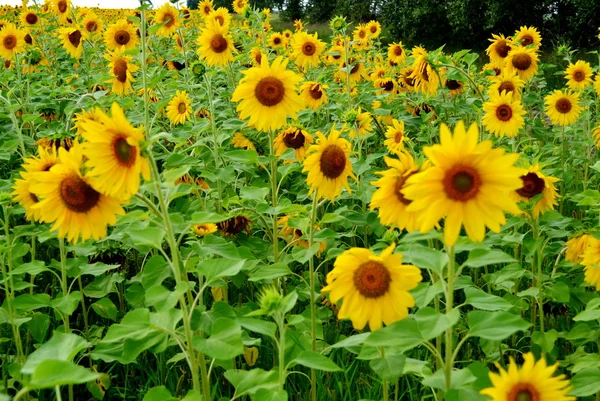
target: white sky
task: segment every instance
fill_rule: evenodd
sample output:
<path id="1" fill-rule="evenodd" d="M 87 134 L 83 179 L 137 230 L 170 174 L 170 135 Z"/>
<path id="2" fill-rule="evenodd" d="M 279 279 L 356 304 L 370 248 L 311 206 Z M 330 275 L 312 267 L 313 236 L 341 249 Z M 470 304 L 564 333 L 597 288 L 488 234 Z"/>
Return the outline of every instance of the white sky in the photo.
<path id="1" fill-rule="evenodd" d="M 136 8 L 140 5 L 139 0 L 72 0 L 72 3 L 78 6 L 93 6 L 105 8 Z M 0 0 L 0 6 L 5 5 L 21 5 L 21 0 Z M 168 0 L 152 0 L 153 5 L 156 7 L 168 2 Z M 39 1 L 38 3 L 43 3 L 43 1 Z"/>

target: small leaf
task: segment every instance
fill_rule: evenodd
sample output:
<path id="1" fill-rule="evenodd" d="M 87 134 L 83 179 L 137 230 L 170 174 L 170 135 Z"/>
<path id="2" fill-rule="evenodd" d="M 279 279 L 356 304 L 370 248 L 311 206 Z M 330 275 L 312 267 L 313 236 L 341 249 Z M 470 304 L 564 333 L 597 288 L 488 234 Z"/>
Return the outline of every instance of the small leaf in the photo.
<path id="1" fill-rule="evenodd" d="M 600 392 L 600 368 L 589 368 L 582 370 L 572 378 L 571 383 L 573 390 L 568 394 L 577 397 L 583 397 L 590 396 L 596 393 Z"/>
<path id="2" fill-rule="evenodd" d="M 316 352 L 310 351 L 302 351 L 292 362 L 314 369 L 331 372 L 341 371 L 343 370 L 339 367 L 332 361 L 328 358 Z"/>
<path id="3" fill-rule="evenodd" d="M 177 399 L 172 396 L 168 389 L 164 386 L 157 386 L 159 387 L 154 387 L 147 391 L 142 401 L 177 401 Z"/>
<path id="4" fill-rule="evenodd" d="M 469 253 L 469 257 L 465 263 L 465 266 L 476 268 L 494 264 L 513 263 L 517 261 L 513 257 L 502 251 L 494 249 L 474 249 Z"/>
<path id="5" fill-rule="evenodd" d="M 147 227 L 143 229 L 131 229 L 127 231 L 127 233 L 131 239 L 135 247 L 149 247 L 157 249 L 161 249 L 163 239 L 166 233 L 163 229 L 156 227 Z"/>
<path id="6" fill-rule="evenodd" d="M 518 316 L 510 313 L 501 311 L 495 312 L 472 311 L 468 315 L 468 320 L 470 328 L 469 335 L 483 338 L 489 340 L 502 340 L 510 336 L 518 331 L 526 331 L 530 326 L 530 324 Z"/>
<path id="7" fill-rule="evenodd" d="M 100 375 L 85 368 L 77 365 L 70 361 L 62 360 L 44 360 L 35 368 L 30 381 L 27 385 L 28 388 L 33 389 L 51 388 L 58 386 L 72 384 L 79 384 L 98 379 Z"/>
<path id="8" fill-rule="evenodd" d="M 374 359 L 369 362 L 370 366 L 377 375 L 386 380 L 390 382 L 395 382 L 402 375 L 406 358 L 404 355 L 392 355 L 394 354 L 387 355 L 386 353 L 385 357 L 381 358 Z"/>
<path id="9" fill-rule="evenodd" d="M 513 305 L 501 297 L 487 293 L 475 287 L 469 287 L 464 289 L 466 297 L 465 303 L 472 306 L 477 309 L 489 311 L 507 311 L 511 309 Z"/>
<path id="10" fill-rule="evenodd" d="M 221 360 L 226 359 L 231 359 L 244 353 L 242 338 L 242 332 L 239 323 L 232 319 L 222 317 L 215 320 L 213 324 L 211 336 L 207 339 L 197 337 L 193 339 L 193 346 L 213 358 Z"/>

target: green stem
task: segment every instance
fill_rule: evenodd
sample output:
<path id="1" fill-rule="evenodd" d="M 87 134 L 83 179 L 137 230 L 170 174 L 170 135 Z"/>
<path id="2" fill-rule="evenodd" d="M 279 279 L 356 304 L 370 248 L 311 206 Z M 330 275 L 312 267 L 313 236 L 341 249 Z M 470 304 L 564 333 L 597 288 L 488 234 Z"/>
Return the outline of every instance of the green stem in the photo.
<path id="1" fill-rule="evenodd" d="M 83 287 L 81 277 L 81 275 L 77 276 L 78 284 L 81 294 L 81 303 L 84 321 L 85 332 L 86 336 L 86 340 L 90 340 L 89 322 L 87 309 L 83 292 Z M 90 362 L 91 364 L 91 359 Z"/>
<path id="2" fill-rule="evenodd" d="M 534 233 L 534 242 L 536 247 L 535 260 L 535 264 L 533 272 L 537 274 L 536 283 L 538 290 L 538 304 L 540 320 L 540 330 L 543 334 L 545 330 L 545 318 L 543 308 L 544 303 L 543 296 L 543 269 L 542 265 L 543 259 L 543 253 L 542 245 L 537 243 L 539 239 L 539 231 L 538 220 L 536 219 L 532 222 Z"/>
<path id="3" fill-rule="evenodd" d="M 315 279 L 314 256 L 309 257 L 309 285 L 311 316 L 311 334 L 312 340 L 311 345 L 311 349 L 314 353 L 316 350 L 316 343 L 317 331 L 316 312 L 315 285 Z M 314 237 L 317 212 L 317 196 L 315 192 L 313 195 L 313 200 L 309 231 L 309 249 L 312 249 L 314 242 Z M 311 401 L 316 401 L 317 391 L 316 371 L 311 368 Z"/>
<path id="4" fill-rule="evenodd" d="M 210 116 L 209 116 L 213 138 L 213 155 L 215 162 L 215 167 L 218 172 L 220 168 L 219 150 L 218 152 L 219 146 L 217 139 L 217 131 L 215 119 L 215 112 L 213 95 L 212 86 L 209 77 L 204 73 L 205 84 L 206 82 L 206 88 L 209 106 Z M 222 186 L 221 179 L 217 177 L 217 212 L 220 213 L 222 212 L 222 204 L 221 196 Z"/>
<path id="5" fill-rule="evenodd" d="M 269 134 L 269 142 L 271 159 L 270 164 L 270 169 L 272 206 L 274 210 L 277 208 L 278 202 L 277 170 L 277 158 L 275 154 L 274 139 L 274 133 L 270 129 Z M 277 263 L 279 258 L 278 241 L 278 214 L 275 210 L 273 213 L 273 224 L 272 228 L 273 236 L 272 235 L 273 243 L 274 263 Z"/>
<path id="6" fill-rule="evenodd" d="M 448 266 L 448 271 L 446 301 L 446 314 L 447 316 L 451 314 L 453 310 L 454 283 L 455 253 L 454 246 L 449 246 L 447 249 L 448 259 L 449 257 Z M 445 367 L 446 390 L 451 389 L 451 380 L 453 364 L 452 358 L 453 354 L 453 331 L 451 326 L 446 330 Z"/>
<path id="7" fill-rule="evenodd" d="M 286 376 L 285 355 L 285 337 L 286 333 L 285 331 L 284 316 L 279 316 L 280 315 L 276 316 L 279 332 L 278 354 L 279 356 L 279 390 L 283 392 L 285 381 Z"/>
<path id="8" fill-rule="evenodd" d="M 61 286 L 63 298 L 68 297 L 68 288 L 66 258 L 66 249 L 64 243 L 64 238 L 59 238 L 60 261 L 61 271 Z M 63 318 L 66 334 L 70 331 L 69 315 L 64 315 Z"/>

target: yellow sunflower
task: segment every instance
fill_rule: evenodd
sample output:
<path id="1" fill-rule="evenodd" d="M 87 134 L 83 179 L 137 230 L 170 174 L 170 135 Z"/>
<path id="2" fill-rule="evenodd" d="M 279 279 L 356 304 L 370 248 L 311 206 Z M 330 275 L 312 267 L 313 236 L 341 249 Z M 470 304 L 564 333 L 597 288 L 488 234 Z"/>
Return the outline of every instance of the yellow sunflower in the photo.
<path id="1" fill-rule="evenodd" d="M 262 49 L 259 47 L 252 47 L 254 48 L 250 49 L 249 55 L 252 62 L 254 66 L 259 66 L 261 65 L 262 57 L 266 57 L 263 53 Z"/>
<path id="2" fill-rule="evenodd" d="M 565 254 L 565 260 L 570 261 L 577 265 L 580 264 L 586 250 L 594 238 L 590 234 L 585 234 L 578 237 L 573 238 L 566 243 L 567 248 Z"/>
<path id="3" fill-rule="evenodd" d="M 346 67 L 346 62 L 343 60 L 338 71 L 340 79 L 345 83 L 347 78 L 346 75 L 348 70 L 350 70 L 350 80 L 353 84 L 357 82 L 364 78 L 366 74 L 366 70 L 363 62 L 359 61 L 359 59 L 352 57 L 348 58 L 349 67 Z"/>
<path id="4" fill-rule="evenodd" d="M 581 262 L 584 267 L 585 281 L 586 283 L 595 287 L 596 291 L 600 291 L 600 241 L 591 235 L 587 240 L 587 244 Z"/>
<path id="5" fill-rule="evenodd" d="M 139 39 L 136 32 L 137 28 L 134 24 L 130 24 L 127 19 L 121 19 L 109 26 L 104 33 L 104 40 L 107 48 L 112 51 L 126 51 L 135 48 L 139 43 Z"/>
<path id="6" fill-rule="evenodd" d="M 423 149 L 432 166 L 426 170 L 410 177 L 402 194 L 412 202 L 406 209 L 411 212 L 423 212 L 420 230 L 424 233 L 430 231 L 441 219 L 445 217 L 444 241 L 449 247 L 455 244 L 463 224 L 471 241 L 480 242 L 484 239 L 486 226 L 495 232 L 499 232 L 501 227 L 507 221 L 503 212 L 520 213 L 518 206 L 508 195 L 522 186 L 521 176 L 524 170 L 514 166 L 519 154 L 508 154 L 501 148 L 493 149 L 489 140 L 478 143 L 479 128 L 473 123 L 467 132 L 462 121 L 457 124 L 453 135 L 446 125 L 442 124 L 440 130 L 440 143 Z"/>
<path id="7" fill-rule="evenodd" d="M 600 95 L 600 73 L 597 73 L 594 80 L 594 88 L 596 92 L 597 95 Z"/>
<path id="8" fill-rule="evenodd" d="M 353 37 L 354 41 L 360 43 L 359 47 L 360 46 L 363 46 L 367 44 L 369 39 L 369 32 L 366 25 L 364 24 L 359 24 L 355 29 L 353 33 Z"/>
<path id="9" fill-rule="evenodd" d="M 77 27 L 73 27 L 59 28 L 59 38 L 61 38 L 63 42 L 63 46 L 69 55 L 73 58 L 78 59 L 81 57 L 83 50 L 83 40 L 87 37 L 86 33 Z"/>
<path id="10" fill-rule="evenodd" d="M 506 60 L 505 68 L 510 72 L 516 72 L 523 81 L 527 82 L 537 74 L 539 57 L 536 51 L 533 48 L 517 47 L 511 50 Z"/>
<path id="11" fill-rule="evenodd" d="M 11 23 L 7 23 L 0 31 L 0 56 L 7 60 L 12 60 L 16 54 L 22 53 L 25 49 L 25 38 L 26 34 L 23 30 L 17 29 L 15 25 Z"/>
<path id="12" fill-rule="evenodd" d="M 294 228 L 289 225 L 289 219 L 294 217 L 292 216 L 284 216 L 278 219 L 278 225 L 282 226 L 280 233 L 281 235 L 290 245 L 303 247 L 309 249 L 309 242 L 305 239 L 303 239 L 304 233 L 301 229 Z M 317 256 L 320 256 L 322 252 L 326 251 L 327 246 L 326 241 L 319 242 L 319 248 L 317 252 Z M 319 230 L 319 226 L 314 225 L 315 230 Z"/>
<path id="13" fill-rule="evenodd" d="M 91 36 L 102 33 L 104 28 L 102 20 L 93 12 L 89 12 L 85 17 L 82 22 L 82 26 L 85 31 Z"/>
<path id="14" fill-rule="evenodd" d="M 549 210 L 553 210 L 555 205 L 557 205 L 556 198 L 559 197 L 554 183 L 560 181 L 557 178 L 544 175 L 541 171 L 539 164 L 534 164 L 528 168 L 525 174 L 521 176 L 522 186 L 511 194 L 512 198 L 517 201 L 528 202 L 539 194 L 543 195 L 538 199 L 532 210 L 532 217 L 537 219 L 539 215 Z"/>
<path id="15" fill-rule="evenodd" d="M 592 134 L 595 144 L 595 145 L 599 150 L 600 148 L 600 124 L 599 124 L 593 129 Z"/>
<path id="16" fill-rule="evenodd" d="M 494 63 L 486 63 L 482 68 L 482 72 L 487 79 L 489 80 L 493 80 L 505 72 L 504 65 L 504 60 L 501 65 Z M 515 72 L 514 75 L 518 75 Z M 489 72 L 493 72 L 494 73 L 489 73 Z"/>
<path id="17" fill-rule="evenodd" d="M 369 36 L 372 39 L 378 38 L 381 33 L 382 30 L 381 25 L 378 21 L 372 20 L 371 20 L 366 26 Z"/>
<path id="18" fill-rule="evenodd" d="M 533 354 L 530 352 L 524 355 L 524 365 L 519 368 L 511 356 L 509 366 L 507 371 L 497 363 L 498 373 L 489 372 L 489 376 L 493 387 L 487 388 L 479 392 L 483 395 L 490 397 L 490 401 L 576 401 L 575 397 L 567 395 L 571 389 L 569 381 L 565 375 L 553 376 L 559 364 L 548 366 L 544 358 L 536 362 Z"/>
<path id="19" fill-rule="evenodd" d="M 30 189 L 40 201 L 31 207 L 41 211 L 41 221 L 48 223 L 53 223 L 51 230 L 58 230 L 58 235 L 61 239 L 65 237 L 73 243 L 91 238 L 95 240 L 99 240 L 106 236 L 107 225 L 116 223 L 116 216 L 125 214 L 119 200 L 101 193 L 94 189 L 89 178 L 82 174 L 83 156 L 81 146 L 77 144 L 68 151 L 62 148 L 59 149 L 60 163 L 52 167 L 49 171 L 35 174 L 36 183 L 32 185 Z"/>
<path id="20" fill-rule="evenodd" d="M 393 118 L 392 125 L 388 126 L 385 135 L 386 139 L 384 143 L 391 154 L 398 155 L 403 152 L 404 146 L 404 142 L 408 140 L 405 133 L 404 121 L 399 121 Z"/>
<path id="21" fill-rule="evenodd" d="M 268 43 L 269 47 L 276 49 L 278 48 L 282 48 L 284 47 L 286 43 L 286 39 L 285 38 L 281 33 L 277 32 L 273 32 L 269 37 L 268 39 Z"/>
<path id="22" fill-rule="evenodd" d="M 174 34 L 181 25 L 181 21 L 179 17 L 179 12 L 177 9 L 167 2 L 162 5 L 161 7 L 156 10 L 153 18 L 154 24 L 164 24 L 156 31 L 156 35 L 159 36 L 168 37 Z"/>
<path id="23" fill-rule="evenodd" d="M 274 141 L 275 151 L 275 156 L 280 156 L 288 149 L 294 149 L 296 159 L 300 164 L 304 161 L 307 148 L 313 144 L 313 137 L 306 131 L 295 126 L 290 126 L 290 127 L 280 132 L 276 137 Z"/>
<path id="24" fill-rule="evenodd" d="M 344 46 L 332 46 L 326 54 L 327 56 L 327 62 L 331 64 L 335 64 L 339 65 L 343 63 L 345 58 L 345 50 Z"/>
<path id="25" fill-rule="evenodd" d="M 574 90 L 581 90 L 585 88 L 592 83 L 592 78 L 593 72 L 591 67 L 589 63 L 581 60 L 579 60 L 574 64 L 570 63 L 566 71 L 565 70 L 566 76 L 564 77 L 568 80 L 567 85 L 570 88 Z"/>
<path id="26" fill-rule="evenodd" d="M 198 236 L 200 237 L 215 233 L 218 229 L 217 225 L 216 224 L 208 223 L 201 223 L 199 224 L 194 224 L 192 227 L 193 232 Z"/>
<path id="27" fill-rule="evenodd" d="M 249 1 L 247 0 L 234 0 L 232 4 L 234 11 L 238 14 L 243 14 L 245 9 L 249 6 Z"/>
<path id="28" fill-rule="evenodd" d="M 21 12 L 20 17 L 21 25 L 30 28 L 34 28 L 40 26 L 41 18 L 37 15 L 36 11 L 30 8 L 24 8 Z"/>
<path id="29" fill-rule="evenodd" d="M 580 95 L 576 92 L 571 93 L 568 91 L 555 90 L 552 94 L 546 96 L 545 101 L 546 106 L 545 110 L 553 125 L 567 126 L 573 124 L 579 116 L 581 112 L 581 108 L 579 105 Z"/>
<path id="30" fill-rule="evenodd" d="M 451 97 L 455 97 L 462 93 L 463 92 L 464 84 L 460 81 L 452 79 L 444 79 L 444 84 L 445 88 L 449 90 L 450 92 Z"/>
<path id="31" fill-rule="evenodd" d="M 311 81 L 309 81 L 302 84 L 300 88 L 301 92 L 301 96 L 304 100 L 307 107 L 311 109 L 316 110 L 322 105 L 328 103 L 328 98 L 325 89 L 329 88 L 328 85 L 323 85 L 319 83 Z"/>
<path id="32" fill-rule="evenodd" d="M 520 29 L 515 32 L 513 40 L 513 43 L 517 44 L 518 43 L 524 47 L 528 46 L 533 45 L 532 47 L 538 49 L 541 45 L 542 38 L 540 34 L 536 28 L 534 27 L 521 26 Z"/>
<path id="33" fill-rule="evenodd" d="M 415 91 L 415 81 L 412 77 L 412 75 L 414 71 L 412 67 L 407 67 L 409 68 L 403 68 L 400 73 L 399 83 L 400 85 L 400 90 L 404 91 L 408 91 L 410 92 Z"/>
<path id="34" fill-rule="evenodd" d="M 414 297 L 408 292 L 415 288 L 422 280 L 421 270 L 413 265 L 403 265 L 403 258 L 401 254 L 393 254 L 396 244 L 392 244 L 377 255 L 367 248 L 352 248 L 346 251 L 336 258 L 333 269 L 327 276 L 327 286 L 322 289 L 321 293 L 330 293 L 329 298 L 334 305 L 341 299 L 342 303 L 338 316 L 339 320 L 349 318 L 357 330 L 363 329 L 368 322 L 371 331 L 379 330 L 383 324 L 389 325 L 408 316 L 408 309 L 415 305 Z"/>
<path id="35" fill-rule="evenodd" d="M 378 213 L 381 224 L 396 227 L 401 230 L 416 231 L 420 225 L 420 216 L 422 212 L 408 212 L 406 209 L 412 202 L 405 197 L 401 191 L 405 187 L 407 179 L 411 176 L 417 173 L 419 169 L 410 153 L 404 151 L 396 153 L 399 159 L 384 157 L 386 164 L 390 169 L 375 174 L 382 175 L 380 179 L 371 183 L 378 188 L 372 196 L 370 204 L 370 210 L 379 209 Z"/>
<path id="36" fill-rule="evenodd" d="M 230 24 L 231 20 L 231 16 L 226 8 L 221 7 L 216 10 L 212 11 L 205 19 L 208 25 L 213 21 L 219 24 L 219 26 L 224 28 L 229 29 Z"/>
<path id="37" fill-rule="evenodd" d="M 312 66 L 317 66 L 320 62 L 320 56 L 325 47 L 325 43 L 318 39 L 318 34 L 311 35 L 304 32 L 299 32 L 293 35 L 293 46 L 292 44 L 293 54 L 296 62 L 299 66 L 304 68 Z"/>
<path id="38" fill-rule="evenodd" d="M 41 146 L 38 146 L 38 156 L 34 156 L 24 159 L 22 167 L 24 168 L 27 173 L 45 172 L 49 170 L 56 164 L 60 163 L 58 156 L 54 148 L 45 148 Z"/>
<path id="39" fill-rule="evenodd" d="M 488 40 L 492 42 L 486 50 L 486 52 L 489 57 L 491 62 L 496 65 L 503 65 L 505 60 L 508 56 L 511 51 L 512 44 L 510 39 L 504 37 L 504 35 L 497 35 L 493 34 L 491 39 Z"/>
<path id="40" fill-rule="evenodd" d="M 234 148 L 239 148 L 247 150 L 256 150 L 256 148 L 252 141 L 247 138 L 246 136 L 239 132 L 236 132 L 232 138 L 231 143 Z"/>
<path id="41" fill-rule="evenodd" d="M 75 117 L 73 119 L 74 123 L 74 127 L 72 128 L 76 130 L 77 136 L 82 136 L 83 132 L 84 132 L 83 123 L 87 121 L 93 121 L 100 122 L 102 114 L 103 114 L 100 108 L 96 107 L 86 110 L 82 109 L 80 113 L 75 113 Z"/>
<path id="42" fill-rule="evenodd" d="M 200 12 L 200 13 L 203 17 L 207 17 L 214 9 L 213 1 L 211 0 L 203 0 L 198 4 L 197 8 Z"/>
<path id="43" fill-rule="evenodd" d="M 500 94 L 491 92 L 491 98 L 489 102 L 484 103 L 483 108 L 485 113 L 482 119 L 482 123 L 486 128 L 487 131 L 492 133 L 497 137 L 512 137 L 516 136 L 518 132 L 525 124 L 524 118 L 525 112 L 519 100 L 515 100 L 510 93 L 504 91 Z"/>
<path id="44" fill-rule="evenodd" d="M 166 109 L 167 116 L 173 125 L 184 124 L 186 119 L 190 118 L 190 116 L 193 110 L 191 106 L 191 101 L 186 91 L 181 91 L 177 90 L 175 96 L 170 100 Z"/>
<path id="45" fill-rule="evenodd" d="M 303 101 L 297 93 L 297 87 L 302 78 L 293 72 L 286 69 L 288 61 L 279 56 L 270 66 L 266 56 L 261 59 L 261 66 L 251 68 L 243 72 L 244 76 L 233 93 L 231 101 L 239 103 L 237 107 L 241 119 L 249 119 L 249 125 L 253 126 L 262 131 L 278 129 L 285 125 L 288 116 L 295 119 L 298 111 L 303 110 Z"/>
<path id="46" fill-rule="evenodd" d="M 437 93 L 440 83 L 440 79 L 437 72 L 432 67 L 428 60 L 428 53 L 421 47 L 415 47 L 412 51 L 412 55 L 415 60 L 412 66 L 413 72 L 410 78 L 414 79 L 414 87 L 416 91 L 429 95 L 433 95 Z"/>
<path id="47" fill-rule="evenodd" d="M 522 90 L 524 86 L 524 82 L 523 82 L 515 71 L 509 71 L 505 70 L 500 73 L 500 75 L 491 77 L 492 84 L 490 86 L 488 90 L 490 96 L 494 93 L 499 95 L 503 92 L 506 92 L 511 95 L 513 100 L 521 100 Z"/>
<path id="48" fill-rule="evenodd" d="M 398 85 L 397 81 L 392 78 L 388 77 L 385 77 L 378 79 L 374 82 L 374 86 L 380 89 L 378 92 L 379 95 L 388 95 L 388 102 L 393 100 L 393 96 L 397 93 L 398 89 Z"/>
<path id="49" fill-rule="evenodd" d="M 369 79 L 374 82 L 374 87 L 377 88 L 376 81 L 385 77 L 388 71 L 388 67 L 381 65 L 375 65 L 377 66 L 373 67 L 372 71 L 369 75 Z"/>
<path id="50" fill-rule="evenodd" d="M 304 29 L 304 25 L 301 19 L 296 19 L 294 22 L 294 24 L 295 32 L 299 32 L 303 30 Z"/>
<path id="51" fill-rule="evenodd" d="M 13 187 L 12 198 L 24 208 L 27 220 L 32 221 L 40 221 L 42 216 L 40 209 L 33 208 L 33 206 L 40 202 L 37 197 L 30 189 L 32 182 L 29 174 L 21 172 L 20 174 L 23 179 L 16 179 Z"/>
<path id="52" fill-rule="evenodd" d="M 147 159 L 141 155 L 141 144 L 144 140 L 144 134 L 142 128 L 134 128 L 127 120 L 122 110 L 117 103 L 113 103 L 110 117 L 101 111 L 99 121 L 85 120 L 82 124 L 83 131 L 82 135 L 86 141 L 82 146 L 84 155 L 87 159 L 86 164 L 90 169 L 88 176 L 93 178 L 94 187 L 100 192 L 121 199 L 128 199 L 137 192 L 140 184 L 140 173 L 146 181 L 150 179 L 150 167 Z"/>
<path id="53" fill-rule="evenodd" d="M 131 82 L 135 82 L 131 73 L 135 72 L 140 68 L 132 63 L 132 56 L 117 52 L 113 52 L 104 56 L 109 62 L 109 73 L 115 77 L 105 82 L 113 83 L 112 92 L 121 95 L 126 95 L 130 92 L 133 92 Z"/>
<path id="54" fill-rule="evenodd" d="M 348 177 L 356 178 L 352 172 L 352 166 L 349 157 L 351 150 L 351 144 L 340 136 L 344 129 L 338 131 L 333 126 L 328 138 L 318 130 L 317 135 L 317 143 L 309 148 L 309 154 L 304 163 L 303 172 L 308 172 L 307 183 L 310 186 L 309 195 L 315 192 L 318 199 L 322 198 L 326 198 L 332 201 L 341 194 L 344 187 L 351 193 L 348 183 Z"/>
<path id="55" fill-rule="evenodd" d="M 228 35 L 228 29 L 220 25 L 216 22 L 212 21 L 203 29 L 197 40 L 199 46 L 198 53 L 201 59 L 205 60 L 209 66 L 223 66 L 233 61 L 233 50 L 234 52 L 233 42 Z"/>
<path id="56" fill-rule="evenodd" d="M 71 14 L 71 0 L 55 0 L 53 6 L 54 11 L 58 17 L 61 24 L 67 23 L 70 18 Z"/>
<path id="57" fill-rule="evenodd" d="M 344 118 L 345 122 L 349 124 L 354 128 L 349 131 L 349 136 L 354 139 L 356 136 L 361 137 L 369 133 L 373 130 L 372 123 L 373 120 L 370 113 L 367 111 L 363 112 L 361 107 L 355 110 L 351 110 L 347 112 Z"/>

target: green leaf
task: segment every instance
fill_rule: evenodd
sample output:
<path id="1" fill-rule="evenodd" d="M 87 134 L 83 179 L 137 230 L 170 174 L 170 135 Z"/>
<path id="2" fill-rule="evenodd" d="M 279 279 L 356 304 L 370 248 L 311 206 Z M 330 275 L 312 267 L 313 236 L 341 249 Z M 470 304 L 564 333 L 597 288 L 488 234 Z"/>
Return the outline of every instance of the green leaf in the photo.
<path id="1" fill-rule="evenodd" d="M 29 356 L 20 371 L 25 374 L 32 374 L 40 363 L 46 360 L 55 360 L 72 361 L 76 354 L 90 346 L 88 342 L 82 338 L 74 334 L 67 334 L 60 332 L 54 332 L 53 337 L 32 353 Z"/>
<path id="2" fill-rule="evenodd" d="M 269 280 L 293 274 L 288 267 L 287 263 L 280 262 L 278 263 L 266 266 L 260 266 L 253 272 L 249 276 L 248 280 L 253 282 L 265 280 Z"/>
<path id="3" fill-rule="evenodd" d="M 573 319 L 575 321 L 588 321 L 600 319 L 600 298 L 594 298 L 587 303 L 585 310 L 576 315 Z"/>
<path id="4" fill-rule="evenodd" d="M 212 282 L 219 278 L 235 276 L 239 273 L 244 266 L 246 260 L 230 259 L 221 258 L 219 259 L 215 259 L 202 262 L 198 269 L 200 273 L 205 275 L 207 282 Z"/>
<path id="5" fill-rule="evenodd" d="M 18 310 L 23 311 L 29 312 L 37 309 L 45 307 L 49 307 L 51 303 L 51 299 L 49 295 L 44 293 L 39 294 L 22 294 L 16 297 L 13 302 L 14 307 Z"/>
<path id="6" fill-rule="evenodd" d="M 271 188 L 263 187 L 245 186 L 240 189 L 240 197 L 245 200 L 249 200 L 259 202 L 264 202 L 265 198 L 269 192 Z"/>
<path id="7" fill-rule="evenodd" d="M 69 316 L 76 310 L 81 300 L 82 296 L 81 292 L 75 291 L 70 293 L 65 297 L 58 297 L 54 299 L 51 303 L 51 307 L 61 312 L 61 314 Z"/>
<path id="8" fill-rule="evenodd" d="M 157 249 L 161 249 L 163 239 L 166 233 L 163 229 L 156 227 L 147 227 L 143 229 L 133 229 L 127 230 L 127 234 L 131 239 L 135 247 L 149 247 Z"/>
<path id="9" fill-rule="evenodd" d="M 582 370 L 572 378 L 571 383 L 573 390 L 568 394 L 577 397 L 583 397 L 590 396 L 596 393 L 600 392 L 600 368 L 589 368 Z"/>
<path id="10" fill-rule="evenodd" d="M 422 269 L 428 269 L 440 274 L 441 274 L 448 261 L 448 256 L 443 252 L 418 244 L 410 244 L 401 248 L 403 256 L 403 262 L 411 264 Z"/>
<path id="11" fill-rule="evenodd" d="M 429 307 L 418 310 L 414 316 L 422 341 L 427 341 L 438 336 L 457 323 L 460 317 L 460 312 L 458 309 L 454 309 L 450 314 L 442 314 Z"/>
<path id="12" fill-rule="evenodd" d="M 243 354 L 244 350 L 243 346 L 241 326 L 235 320 L 223 317 L 220 317 L 214 321 L 212 328 L 212 334 L 208 339 L 197 337 L 193 339 L 193 346 L 213 358 L 221 360 L 226 359 L 231 359 L 238 355 Z"/>
<path id="13" fill-rule="evenodd" d="M 118 313 L 117 307 L 114 304 L 109 298 L 101 298 L 100 300 L 91 305 L 93 310 L 100 316 L 111 320 L 116 321 Z"/>
<path id="14" fill-rule="evenodd" d="M 116 269 L 121 266 L 117 264 L 113 265 L 109 265 L 99 262 L 92 264 L 83 264 L 79 266 L 82 275 L 87 275 L 100 276 L 108 271 Z"/>
<path id="15" fill-rule="evenodd" d="M 385 354 L 385 357 L 381 358 L 374 359 L 369 362 L 369 365 L 378 376 L 390 382 L 395 382 L 402 375 L 406 358 L 404 355 Z"/>
<path id="16" fill-rule="evenodd" d="M 518 331 L 525 331 L 530 327 L 530 323 L 518 316 L 507 312 L 501 311 L 494 312 L 472 311 L 467 316 L 470 329 L 469 336 L 480 337 L 489 340 L 502 340 L 510 336 Z"/>
<path id="17" fill-rule="evenodd" d="M 366 339 L 370 334 L 371 333 L 365 332 L 348 337 L 332 345 L 331 344 L 331 348 L 341 348 L 354 347 L 363 344 Z"/>
<path id="18" fill-rule="evenodd" d="M 222 155 L 224 159 L 228 159 L 232 161 L 237 162 L 244 164 L 258 164 L 258 156 L 256 151 L 252 150 L 235 150 L 231 151 L 225 152 Z"/>
<path id="19" fill-rule="evenodd" d="M 141 277 L 141 283 L 144 288 L 148 289 L 153 286 L 161 284 L 166 278 L 171 276 L 172 272 L 168 264 L 162 256 L 155 255 L 148 260 L 144 265 Z"/>
<path id="20" fill-rule="evenodd" d="M 147 391 L 142 401 L 177 401 L 177 399 L 172 396 L 168 389 L 164 386 L 157 386 L 159 387 L 154 387 Z"/>
<path id="21" fill-rule="evenodd" d="M 100 378 L 99 374 L 77 365 L 70 361 L 64 360 L 43 360 L 36 368 L 32 374 L 31 379 L 27 385 L 28 388 L 33 389 L 52 388 L 56 386 L 85 383 Z"/>
<path id="22" fill-rule="evenodd" d="M 25 263 L 20 265 L 12 271 L 12 275 L 18 275 L 28 273 L 26 274 L 35 275 L 49 270 L 45 265 L 43 261 L 32 261 L 34 262 Z"/>
<path id="23" fill-rule="evenodd" d="M 259 389 L 254 396 L 253 401 L 288 401 L 288 393 L 284 390 L 279 390 L 273 391 L 265 389 Z"/>
<path id="24" fill-rule="evenodd" d="M 243 317 L 236 320 L 244 329 L 268 336 L 274 339 L 276 331 L 276 327 L 275 323 L 252 318 Z"/>
<path id="25" fill-rule="evenodd" d="M 554 347 L 555 342 L 558 338 L 558 333 L 555 329 L 551 329 L 550 331 L 544 332 L 535 331 L 532 335 L 531 339 L 532 339 L 533 343 L 539 345 L 544 353 L 550 353 Z"/>
<path id="26" fill-rule="evenodd" d="M 309 368 L 314 369 L 331 372 L 344 371 L 339 367 L 332 361 L 328 358 L 316 352 L 310 351 L 302 351 L 297 357 L 292 360 L 292 362 L 305 366 Z"/>
<path id="27" fill-rule="evenodd" d="M 507 311 L 511 309 L 513 305 L 501 297 L 487 293 L 475 287 L 468 287 L 464 289 L 466 297 L 465 303 L 472 306 L 477 309 L 488 311 Z"/>
<path id="28" fill-rule="evenodd" d="M 489 265 L 507 263 L 513 263 L 517 261 L 513 257 L 502 251 L 493 249 L 485 249 L 475 249 L 470 252 L 467 260 L 464 264 L 469 267 L 476 268 L 485 266 Z"/>
<path id="29" fill-rule="evenodd" d="M 278 389 L 279 384 L 278 377 L 278 373 L 276 370 L 270 371 L 265 371 L 261 369 L 253 369 L 248 371 L 242 370 L 227 370 L 224 374 L 225 378 L 233 385 L 235 389 L 236 397 L 240 397 L 245 394 L 249 394 L 253 395 L 261 389 L 269 391 L 274 391 Z"/>

